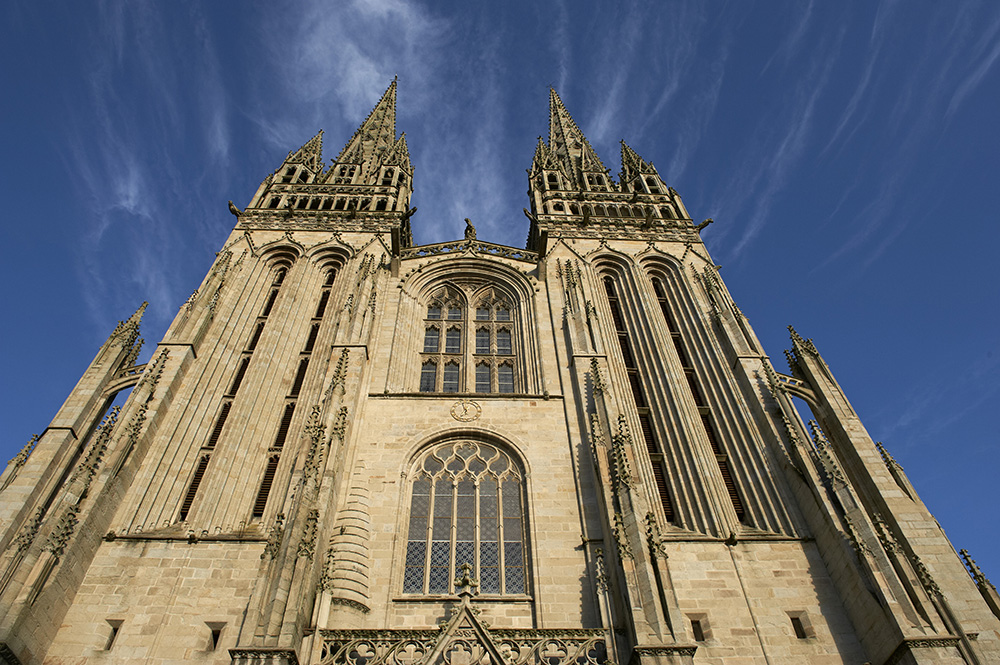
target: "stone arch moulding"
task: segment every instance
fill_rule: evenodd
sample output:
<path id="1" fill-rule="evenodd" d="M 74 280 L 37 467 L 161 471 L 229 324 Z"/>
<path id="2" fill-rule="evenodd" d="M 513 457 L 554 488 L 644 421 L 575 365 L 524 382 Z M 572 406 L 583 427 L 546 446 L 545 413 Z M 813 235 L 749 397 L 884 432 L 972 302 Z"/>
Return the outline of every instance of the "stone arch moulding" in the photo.
<path id="1" fill-rule="evenodd" d="M 520 388 L 516 392 L 520 394 L 541 394 L 544 384 L 536 318 L 535 289 L 527 275 L 501 261 L 480 257 L 448 257 L 413 271 L 404 279 L 399 314 L 402 320 L 423 321 L 426 317 L 426 307 L 442 286 L 460 294 L 465 308 L 475 307 L 475 297 L 490 288 L 506 297 L 512 309 L 512 318 L 519 335 L 519 350 L 514 354 Z M 393 380 L 394 389 L 403 392 L 416 391 L 419 384 L 421 341 L 417 335 L 410 335 L 411 339 L 403 340 L 398 346 L 394 344 L 392 363 L 404 369 Z M 473 391 L 463 388 L 460 393 Z"/>
<path id="2" fill-rule="evenodd" d="M 438 446 L 466 442 L 487 444 L 499 450 L 513 460 L 518 467 L 523 481 L 522 494 L 524 506 L 525 565 L 525 598 L 537 599 L 539 554 L 537 549 L 535 533 L 537 521 L 534 509 L 533 476 L 529 459 L 525 453 L 528 448 L 525 442 L 484 428 L 462 426 L 437 431 L 414 442 L 400 458 L 400 487 L 396 512 L 397 518 L 395 533 L 403 535 L 392 544 L 397 553 L 392 559 L 397 562 L 405 562 L 406 556 L 414 478 L 417 473 L 417 464 L 423 460 L 425 454 Z M 404 597 L 403 590 L 405 570 L 403 565 L 394 565 L 389 577 L 390 595 L 395 598 Z"/>
<path id="3" fill-rule="evenodd" d="M 403 290 L 419 301 L 429 296 L 436 286 L 443 282 L 460 283 L 466 281 L 476 281 L 501 285 L 520 301 L 528 302 L 534 292 L 534 288 L 527 277 L 520 271 L 502 262 L 483 257 L 446 257 L 437 262 L 426 265 L 410 273 L 404 280 Z"/>
<path id="4" fill-rule="evenodd" d="M 354 249 L 334 239 L 332 239 L 311 248 L 306 256 L 315 265 L 321 268 L 330 267 L 335 267 L 339 270 L 346 266 L 349 262 L 356 254 Z"/>
<path id="5" fill-rule="evenodd" d="M 286 262 L 289 266 L 299 259 L 304 253 L 304 248 L 294 240 L 290 242 L 285 238 L 280 238 L 259 248 L 259 255 L 261 260 L 269 266 L 273 266 L 281 262 Z"/>

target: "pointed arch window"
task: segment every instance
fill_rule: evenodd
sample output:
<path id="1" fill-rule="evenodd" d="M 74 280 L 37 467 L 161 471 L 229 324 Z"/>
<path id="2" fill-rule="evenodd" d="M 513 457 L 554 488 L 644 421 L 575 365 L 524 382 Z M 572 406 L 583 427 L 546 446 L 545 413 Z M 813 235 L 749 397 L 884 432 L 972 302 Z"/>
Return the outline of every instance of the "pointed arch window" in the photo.
<path id="1" fill-rule="evenodd" d="M 506 300 L 491 292 L 482 298 L 476 307 L 475 359 L 476 367 L 476 392 L 489 392 L 510 393 L 514 392 L 514 330 L 510 306 Z"/>
<path id="2" fill-rule="evenodd" d="M 470 306 L 461 293 L 450 287 L 443 287 L 427 305 L 421 354 L 419 388 L 420 392 L 440 392 L 513 393 L 517 388 L 516 366 L 518 342 L 516 323 L 513 316 L 513 307 L 508 298 L 491 287 L 480 293 Z"/>
<path id="3" fill-rule="evenodd" d="M 523 595 L 527 593 L 526 507 L 523 474 L 517 461 L 498 447 L 482 442 L 461 441 L 441 444 L 424 453 L 417 464 L 412 484 L 403 586 L 404 594 L 454 594 L 454 580 L 464 564 L 468 564 L 480 582 L 479 593 L 491 595 Z"/>

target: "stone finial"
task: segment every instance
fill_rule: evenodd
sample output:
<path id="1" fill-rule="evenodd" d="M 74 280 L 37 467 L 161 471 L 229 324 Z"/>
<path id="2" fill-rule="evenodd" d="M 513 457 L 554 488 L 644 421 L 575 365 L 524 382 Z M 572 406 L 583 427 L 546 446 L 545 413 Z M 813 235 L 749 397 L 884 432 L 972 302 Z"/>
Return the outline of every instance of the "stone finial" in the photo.
<path id="1" fill-rule="evenodd" d="M 891 470 L 894 468 L 902 469 L 902 466 L 898 464 L 898 463 L 886 449 L 882 442 L 875 442 L 875 445 L 881 456 L 886 466 Z"/>
<path id="2" fill-rule="evenodd" d="M 19 554 L 26 551 L 33 541 L 45 517 L 45 506 L 38 509 L 32 517 L 21 529 L 18 535 L 14 540 L 12 544 L 16 545 L 16 549 Z"/>
<path id="3" fill-rule="evenodd" d="M 601 548 L 596 548 L 595 553 L 596 580 L 599 591 L 607 591 L 608 587 L 608 579 L 605 566 L 603 551 Z"/>
<path id="4" fill-rule="evenodd" d="M 650 554 L 654 557 L 668 558 L 664 544 L 662 534 L 653 512 L 647 512 L 645 517 L 647 541 L 649 546 Z"/>
<path id="5" fill-rule="evenodd" d="M 798 365 L 797 359 L 792 351 L 785 349 L 784 353 L 790 372 L 794 375 L 797 369 Z"/>
<path id="6" fill-rule="evenodd" d="M 315 547 L 317 534 L 318 510 L 314 508 L 309 511 L 307 516 L 302 536 L 297 549 L 297 556 L 306 558 L 311 561 L 315 553 Z"/>
<path id="7" fill-rule="evenodd" d="M 122 361 L 121 368 L 129 368 L 135 366 L 144 343 L 143 338 L 138 337 L 135 341 Z"/>
<path id="8" fill-rule="evenodd" d="M 29 440 L 16 456 L 9 461 L 8 465 L 12 465 L 16 468 L 20 468 L 27 460 L 35 446 L 39 438 L 37 434 L 31 436 Z"/>
<path id="9" fill-rule="evenodd" d="M 342 406 L 339 410 L 331 430 L 332 436 L 336 438 L 342 442 L 346 433 L 348 410 L 347 406 Z"/>
<path id="10" fill-rule="evenodd" d="M 921 583 L 927 592 L 932 595 L 941 596 L 942 592 L 940 588 L 932 576 L 929 570 L 923 562 L 915 553 L 911 553 L 910 556 L 911 561 Z"/>
<path id="11" fill-rule="evenodd" d="M 454 582 L 458 595 L 464 597 L 471 597 L 477 594 L 475 590 L 479 588 L 479 580 L 472 577 L 472 568 L 468 562 L 461 564 L 461 575 L 455 578 Z"/>
<path id="12" fill-rule="evenodd" d="M 321 408 L 314 404 L 304 431 L 310 442 L 306 457 L 303 466 L 303 475 L 305 479 L 315 481 L 323 459 L 323 448 L 322 444 L 325 432 L 325 428 L 320 419 Z"/>
<path id="13" fill-rule="evenodd" d="M 833 456 L 828 442 L 818 424 L 815 420 L 810 420 L 809 425 L 811 432 L 815 449 L 819 457 L 822 466 L 832 482 L 846 484 L 846 479 Z"/>
<path id="14" fill-rule="evenodd" d="M 596 357 L 591 357 L 591 370 L 593 385 L 594 394 L 602 394 L 606 387 L 603 380 L 598 360 Z"/>
<path id="15" fill-rule="evenodd" d="M 269 531 L 267 542 L 264 550 L 260 556 L 261 559 L 270 558 L 274 558 L 278 551 L 284 530 L 283 526 L 285 517 L 283 513 L 279 513 L 276 517 L 274 522 Z"/>
<path id="16" fill-rule="evenodd" d="M 901 549 L 899 545 L 888 526 L 884 521 L 879 513 L 875 512 L 872 516 L 872 521 L 876 528 L 876 534 L 885 551 L 889 553 L 900 553 Z"/>
<path id="17" fill-rule="evenodd" d="M 779 381 L 777 374 L 768 360 L 762 363 L 768 384 L 769 390 L 773 397 L 777 397 L 778 393 L 782 391 L 782 387 Z"/>
<path id="18" fill-rule="evenodd" d="M 988 588 L 996 592 L 996 588 L 980 569 L 975 561 L 966 549 L 961 549 L 959 553 L 962 560 L 977 586 L 982 592 Z"/>
<path id="19" fill-rule="evenodd" d="M 467 240 L 476 240 L 476 230 L 474 226 L 469 218 L 464 219 L 466 225 L 464 232 L 464 238 Z"/>
<path id="20" fill-rule="evenodd" d="M 614 477 L 619 485 L 618 489 L 627 488 L 632 482 L 630 467 L 626 450 L 631 444 L 631 438 L 626 417 L 622 414 L 618 415 L 618 433 L 612 436 L 612 457 L 614 464 Z"/>
<path id="21" fill-rule="evenodd" d="M 80 507 L 78 503 L 70 506 L 57 523 L 55 528 L 50 535 L 46 543 L 45 548 L 57 559 L 62 556 L 68 543 L 74 532 L 78 521 L 77 515 Z"/>
<path id="22" fill-rule="evenodd" d="M 614 521 L 612 528 L 612 532 L 617 546 L 619 554 L 622 559 L 634 557 L 628 538 L 622 514 L 619 512 L 615 512 L 613 517 Z"/>

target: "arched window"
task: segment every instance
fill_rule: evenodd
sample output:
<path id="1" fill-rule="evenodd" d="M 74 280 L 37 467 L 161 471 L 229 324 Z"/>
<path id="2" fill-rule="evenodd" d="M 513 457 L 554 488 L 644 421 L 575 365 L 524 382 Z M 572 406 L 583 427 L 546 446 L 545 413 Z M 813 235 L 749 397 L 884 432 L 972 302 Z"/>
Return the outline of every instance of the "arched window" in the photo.
<path id="1" fill-rule="evenodd" d="M 462 372 L 464 356 L 463 340 L 465 333 L 465 306 L 457 294 L 446 288 L 440 291 L 432 302 L 427 306 L 424 330 L 423 347 L 421 354 L 420 392 L 459 392 L 462 388 Z"/>
<path id="2" fill-rule="evenodd" d="M 454 594 L 454 580 L 466 563 L 472 568 L 472 576 L 480 580 L 480 594 L 501 595 L 523 595 L 527 593 L 526 509 L 523 476 L 520 466 L 512 457 L 498 447 L 483 442 L 459 441 L 437 445 L 422 455 L 416 466 L 412 484 L 403 587 L 403 594 Z"/>
<path id="3" fill-rule="evenodd" d="M 490 293 L 480 300 L 475 309 L 475 362 L 476 366 L 475 391 L 479 393 L 514 393 L 514 333 L 509 304 L 494 293 Z"/>
<path id="4" fill-rule="evenodd" d="M 519 378 L 515 376 L 518 336 L 509 298 L 491 287 L 479 293 L 475 306 L 469 307 L 460 293 L 450 287 L 443 287 L 434 295 L 426 310 L 422 348 L 420 356 L 419 392 L 446 392 L 513 393 L 518 389 Z"/>

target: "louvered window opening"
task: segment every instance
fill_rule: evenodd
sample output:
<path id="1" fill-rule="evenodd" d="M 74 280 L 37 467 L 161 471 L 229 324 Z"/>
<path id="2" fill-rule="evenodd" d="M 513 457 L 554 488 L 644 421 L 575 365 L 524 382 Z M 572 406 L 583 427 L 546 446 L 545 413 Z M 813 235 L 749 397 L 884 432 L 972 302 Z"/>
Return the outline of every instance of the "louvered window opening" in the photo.
<path id="1" fill-rule="evenodd" d="M 417 467 L 412 486 L 402 593 L 409 594 L 455 594 L 454 579 L 461 574 L 465 563 L 471 568 L 471 577 L 479 580 L 479 593 L 489 595 L 523 595 L 527 593 L 526 508 L 522 473 L 518 464 L 501 449 L 485 443 L 464 441 L 439 445 L 424 455 Z"/>
<path id="2" fill-rule="evenodd" d="M 303 349 L 301 353 L 273 443 L 269 451 L 266 465 L 252 509 L 252 519 L 261 519 L 264 515 L 269 496 L 280 460 L 281 452 L 288 436 L 296 406 L 295 398 L 299 396 L 305 381 L 310 361 L 319 333 L 323 316 L 329 302 L 336 273 L 335 269 L 329 269 L 326 274 L 320 296 Z"/>
<path id="3" fill-rule="evenodd" d="M 666 520 L 674 524 L 676 517 L 674 505 L 667 479 L 667 471 L 664 457 L 653 428 L 652 417 L 642 386 L 642 379 L 633 354 L 628 333 L 621 310 L 621 306 L 613 279 L 606 276 L 603 281 L 621 355 L 626 368 L 631 393 L 639 415 L 643 441 L 653 468 L 653 473 L 659 498 Z"/>
<path id="4" fill-rule="evenodd" d="M 216 447 L 220 439 L 231 410 L 233 402 L 246 376 L 254 352 L 260 340 L 268 317 L 272 310 L 287 273 L 287 267 L 279 266 L 275 271 L 267 298 L 248 340 L 244 351 L 240 359 L 210 433 L 201 450 L 201 454 L 190 483 L 182 501 L 178 516 L 179 521 L 187 520 L 210 461 L 212 452 Z"/>
<path id="5" fill-rule="evenodd" d="M 210 460 L 211 455 L 207 454 L 203 454 L 199 460 L 192 478 L 184 497 L 179 514 L 179 520 L 184 522 L 187 518 Z"/>
<path id="6" fill-rule="evenodd" d="M 747 517 L 745 507 L 728 462 L 728 457 L 722 447 L 714 425 L 711 410 L 706 401 L 695 369 L 692 364 L 683 339 L 671 311 L 662 281 L 654 276 L 651 281 L 663 317 L 671 336 L 672 342 L 683 369 L 688 387 L 693 401 L 698 408 L 704 433 L 712 449 L 730 501 L 739 520 L 743 523 Z"/>

